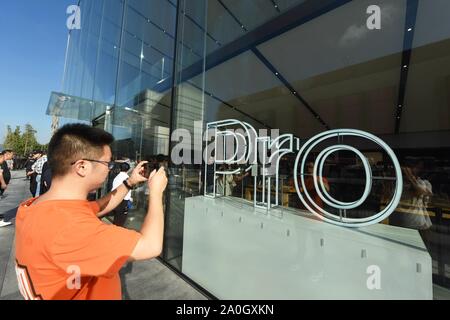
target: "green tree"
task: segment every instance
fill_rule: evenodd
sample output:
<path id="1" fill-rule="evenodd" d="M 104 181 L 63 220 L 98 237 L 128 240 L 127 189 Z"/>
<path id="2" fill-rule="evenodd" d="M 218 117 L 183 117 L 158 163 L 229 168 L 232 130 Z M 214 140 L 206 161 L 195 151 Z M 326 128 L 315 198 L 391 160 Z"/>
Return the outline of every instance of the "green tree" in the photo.
<path id="1" fill-rule="evenodd" d="M 41 146 L 37 141 L 35 134 L 37 133 L 30 124 L 26 124 L 25 127 L 25 131 L 22 136 L 21 139 L 23 146 L 23 153 L 21 154 L 25 155 L 33 150 L 42 148 L 41 147 Z"/>
<path id="2" fill-rule="evenodd" d="M 13 132 L 10 126 L 7 126 L 7 132 L 4 143 L 4 148 L 7 149 L 20 150 L 21 131 L 19 126 L 18 125 L 14 131 Z"/>
<path id="3" fill-rule="evenodd" d="M 47 145 L 41 145 L 37 142 L 36 135 L 37 131 L 29 124 L 25 124 L 25 130 L 22 134 L 20 126 L 16 126 L 16 128 L 13 132 L 9 124 L 7 127 L 7 132 L 4 143 L 4 149 L 11 149 L 15 151 L 17 155 L 24 156 L 28 155 L 32 150 L 41 149 L 46 149 Z"/>

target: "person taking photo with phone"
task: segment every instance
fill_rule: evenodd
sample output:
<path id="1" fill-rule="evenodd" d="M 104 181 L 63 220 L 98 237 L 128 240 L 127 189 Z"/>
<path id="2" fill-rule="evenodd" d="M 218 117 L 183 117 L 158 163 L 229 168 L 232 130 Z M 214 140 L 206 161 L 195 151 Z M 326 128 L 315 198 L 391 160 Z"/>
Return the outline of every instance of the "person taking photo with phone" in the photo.
<path id="1" fill-rule="evenodd" d="M 16 270 L 20 291 L 25 299 L 36 300 L 43 299 L 72 300 L 118 300 L 122 298 L 119 271 L 127 261 L 152 259 L 160 255 L 162 250 L 164 222 L 162 198 L 167 184 L 167 180 L 164 168 L 152 172 L 148 178 L 142 175 L 145 162 L 139 163 L 122 185 L 99 200 L 91 201 L 86 200 L 90 192 L 102 186 L 114 164 L 110 146 L 114 139 L 112 135 L 100 129 L 81 124 L 70 124 L 64 126 L 55 133 L 49 144 L 48 159 L 52 172 L 52 183 L 50 189 L 42 196 L 28 200 L 20 205 L 16 220 Z M 113 210 L 120 204 L 131 189 L 140 183 L 147 183 L 150 191 L 148 212 L 140 232 L 129 230 L 113 225 L 105 224 L 99 219 Z"/>

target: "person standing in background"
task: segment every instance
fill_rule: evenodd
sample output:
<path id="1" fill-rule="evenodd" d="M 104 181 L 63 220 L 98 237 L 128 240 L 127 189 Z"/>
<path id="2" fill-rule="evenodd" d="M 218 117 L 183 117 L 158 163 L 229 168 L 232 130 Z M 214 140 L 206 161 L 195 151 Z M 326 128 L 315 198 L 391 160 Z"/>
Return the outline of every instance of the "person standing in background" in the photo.
<path id="1" fill-rule="evenodd" d="M 10 171 L 13 171 L 14 165 L 14 152 L 11 150 L 6 150 L 4 151 L 6 155 L 6 157 L 5 155 L 7 165 Z"/>
<path id="2" fill-rule="evenodd" d="M 3 172 L 3 171 L 2 167 L 5 160 L 4 161 L 4 157 L 3 153 L 0 153 L 0 195 L 3 195 L 4 192 L 7 188 L 7 184 L 4 177 Z"/>
<path id="3" fill-rule="evenodd" d="M 29 173 L 30 173 L 34 170 L 31 169 L 32 166 L 35 162 L 36 161 L 35 156 L 35 152 L 33 151 L 28 157 L 24 165 L 24 167 L 26 174 L 26 179 L 29 180 L 31 176 Z"/>
<path id="4" fill-rule="evenodd" d="M 36 192 L 36 196 L 39 196 L 40 194 L 40 189 L 43 166 L 47 161 L 47 154 L 46 156 L 45 152 L 39 151 L 41 152 L 37 152 L 41 155 L 34 164 L 33 163 L 32 169 L 36 174 L 36 181 L 37 187 Z"/>
<path id="5" fill-rule="evenodd" d="M 52 171 L 49 165 L 49 163 L 48 161 L 44 163 L 42 170 L 41 180 L 40 191 L 40 195 L 42 195 L 44 194 L 50 189 L 51 185 L 52 175 Z"/>
<path id="6" fill-rule="evenodd" d="M 36 195 L 37 187 L 36 178 L 37 174 L 33 171 L 32 167 L 40 156 L 40 154 L 36 151 L 32 153 L 31 157 L 27 163 L 26 168 L 26 174 L 30 179 L 30 191 L 33 197 L 37 196 Z"/>
<path id="7" fill-rule="evenodd" d="M 2 188 L 0 188 L 0 196 L 4 197 L 4 194 L 5 190 L 11 179 L 11 175 L 9 167 L 7 163 L 8 160 L 11 160 L 14 154 L 13 151 L 9 150 L 4 150 L 0 155 L 1 155 L 0 162 L 0 170 L 2 170 L 2 174 L 3 180 L 6 185 L 6 187 Z"/>
<path id="8" fill-rule="evenodd" d="M 129 206 L 132 201 L 131 189 L 126 195 L 121 203 L 113 210 L 114 218 L 113 224 L 117 226 L 123 227 L 125 225 L 128 215 Z M 130 178 L 128 172 L 130 169 L 130 165 L 126 162 L 118 163 L 120 170 L 118 174 L 114 179 L 112 187 L 112 191 L 113 191 L 120 187 L 123 183 L 125 181 Z"/>

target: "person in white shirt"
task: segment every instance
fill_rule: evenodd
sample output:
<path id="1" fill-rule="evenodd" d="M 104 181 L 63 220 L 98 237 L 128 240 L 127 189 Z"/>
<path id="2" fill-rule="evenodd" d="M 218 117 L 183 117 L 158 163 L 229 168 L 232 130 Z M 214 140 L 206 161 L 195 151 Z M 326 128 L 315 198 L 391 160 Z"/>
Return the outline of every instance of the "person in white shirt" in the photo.
<path id="1" fill-rule="evenodd" d="M 125 225 L 128 216 L 128 212 L 129 206 L 132 202 L 131 191 L 129 191 L 124 198 L 121 204 L 112 212 L 114 215 L 114 219 L 113 224 L 122 227 Z M 127 162 L 117 164 L 120 166 L 120 173 L 114 178 L 113 183 L 112 189 L 113 191 L 123 184 L 123 182 L 129 179 L 128 172 L 130 170 L 130 166 Z"/>
<path id="2" fill-rule="evenodd" d="M 39 196 L 40 194 L 40 187 L 41 183 L 42 171 L 44 165 L 47 161 L 47 155 L 43 152 L 39 151 L 41 152 L 39 152 L 42 156 L 38 158 L 38 160 L 33 164 L 31 168 L 36 174 L 36 181 L 37 185 L 36 196 Z"/>
<path id="3" fill-rule="evenodd" d="M 14 160 L 12 159 L 8 159 L 10 160 L 6 160 L 8 167 L 10 170 L 11 171 L 13 170 L 14 166 Z"/>

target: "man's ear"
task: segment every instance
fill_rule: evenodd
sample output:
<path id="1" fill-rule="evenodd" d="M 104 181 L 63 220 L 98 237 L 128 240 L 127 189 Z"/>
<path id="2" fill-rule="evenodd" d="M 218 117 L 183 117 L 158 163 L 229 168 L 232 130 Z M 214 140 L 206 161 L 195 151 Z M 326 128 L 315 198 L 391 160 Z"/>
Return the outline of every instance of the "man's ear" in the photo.
<path id="1" fill-rule="evenodd" d="M 86 167 L 88 166 L 86 162 L 83 161 L 79 161 L 73 166 L 73 170 L 81 177 L 86 177 L 87 175 L 88 168 Z"/>

